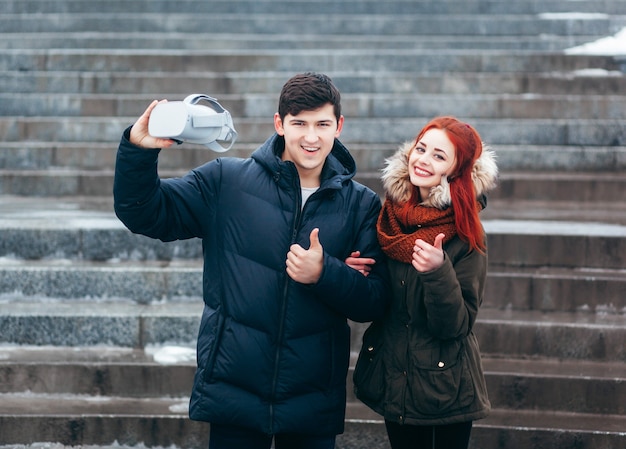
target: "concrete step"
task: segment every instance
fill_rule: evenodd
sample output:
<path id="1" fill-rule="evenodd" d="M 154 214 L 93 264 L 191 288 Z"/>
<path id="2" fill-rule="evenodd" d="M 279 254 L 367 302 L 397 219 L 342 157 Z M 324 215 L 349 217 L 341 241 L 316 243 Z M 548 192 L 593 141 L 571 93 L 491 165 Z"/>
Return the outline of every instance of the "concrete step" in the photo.
<path id="1" fill-rule="evenodd" d="M 626 146 L 626 122 L 622 119 L 585 120 L 541 119 L 486 119 L 467 117 L 458 117 L 473 124 L 485 142 L 496 148 L 500 145 L 581 146 Z M 50 142 L 109 142 L 116 149 L 123 130 L 134 122 L 143 110 L 133 116 L 123 117 L 0 117 L 0 140 L 7 142 L 31 141 Z M 395 118 L 351 118 L 343 128 L 341 140 L 349 147 L 360 143 L 394 145 L 413 139 L 418 130 L 432 117 L 420 117 L 414 116 Z M 267 118 L 242 118 L 234 117 L 234 123 L 239 135 L 236 145 L 258 143 L 260 136 L 270 136 L 274 131 L 273 123 Z"/>
<path id="2" fill-rule="evenodd" d="M 131 30 L 155 33 L 184 32 L 189 33 L 202 33 L 208 30 L 216 34 L 238 32 L 275 34 L 277 29 L 283 34 L 404 35 L 467 35 L 482 36 L 573 35 L 586 35 L 590 36 L 609 35 L 624 26 L 626 15 L 588 14 L 581 21 L 580 16 L 541 14 L 508 14 L 488 15 L 477 14 L 470 16 L 453 13 L 428 13 L 428 19 L 415 26 L 415 22 L 424 14 L 404 11 L 393 14 L 354 14 L 350 11 L 329 14 L 321 8 L 314 12 L 306 13 L 300 11 L 293 13 L 291 7 L 279 13 L 263 11 L 252 14 L 245 12 L 223 13 L 195 10 L 182 13 L 178 11 L 166 14 L 159 12 L 153 13 L 143 11 L 139 14 L 131 14 L 127 11 L 109 12 L 25 14 L 0 14 L 0 29 L 8 33 L 25 32 L 127 32 Z"/>
<path id="3" fill-rule="evenodd" d="M 544 173 L 528 172 L 505 172 L 500 174 L 498 181 L 498 187 L 491 196 L 496 199 L 553 200 L 564 200 L 585 202 L 589 201 L 620 202 L 625 200 L 624 192 L 626 188 L 626 173 L 622 172 L 571 173 L 553 172 L 542 172 Z"/>
<path id="4" fill-rule="evenodd" d="M 373 93 L 418 94 L 525 94 L 530 93 L 554 95 L 611 95 L 626 92 L 626 78 L 620 70 L 592 69 L 583 69 L 565 72 L 532 73 L 522 72 L 468 72 L 416 73 L 412 71 L 381 72 L 374 70 L 364 70 L 357 72 L 349 72 L 338 70 L 326 71 L 344 95 L 352 93 L 361 94 Z M 125 72 L 92 69 L 87 71 L 48 70 L 42 71 L 30 71 L 8 70 L 0 71 L 0 80 L 6 88 L 5 92 L 22 93 L 125 94 L 154 96 L 161 99 L 167 91 L 181 97 L 192 92 L 208 93 L 221 99 L 224 94 L 264 94 L 268 92 L 275 92 L 276 99 L 282 85 L 290 75 L 284 72 L 217 72 L 212 70 L 191 72 L 172 71 L 164 72 L 139 71 Z"/>
<path id="5" fill-rule="evenodd" d="M 342 96 L 342 112 L 351 121 L 357 118 L 378 118 L 387 119 L 412 117 L 433 117 L 444 111 L 450 115 L 479 119 L 550 119 L 554 117 L 573 120 L 622 118 L 626 109 L 626 95 L 549 95 L 527 94 L 516 95 L 508 94 L 436 94 L 412 93 L 385 94 L 349 93 Z M 151 95 L 142 95 L 96 94 L 2 93 L 0 97 L 0 116 L 69 117 L 89 116 L 94 117 L 108 117 L 131 116 L 144 109 L 155 98 Z M 277 107 L 276 94 L 256 94 L 234 95 L 227 94 L 219 96 L 220 103 L 237 119 L 272 117 Z M 174 93 L 162 93 L 161 97 L 180 101 L 186 96 Z"/>
<path id="6" fill-rule="evenodd" d="M 26 444 L 49 441 L 74 447 L 78 445 L 137 445 L 151 447 L 207 448 L 209 427 L 207 423 L 191 421 L 186 417 L 188 399 L 166 399 L 158 398 L 148 399 L 50 396 L 31 395 L 24 398 L 20 395 L 0 395 L 2 402 L 0 406 L 0 426 L 3 430 L 3 443 Z M 336 448 L 340 449 L 375 448 L 388 448 L 382 420 L 372 420 L 376 416 L 362 405 L 350 404 L 346 411 L 346 429 L 344 434 L 338 436 Z"/>
<path id="7" fill-rule="evenodd" d="M 112 430 L 124 428 L 122 444 L 161 444 L 165 441 L 178 447 L 194 447 L 201 442 L 190 443 L 187 436 L 206 435 L 206 424 L 190 422 L 186 417 L 189 391 L 195 366 L 192 347 L 177 353 L 171 362 L 159 361 L 159 354 L 175 354 L 169 347 L 155 347 L 148 351 L 120 348 L 1 347 L 0 373 L 5 387 L 0 394 L 0 428 L 10 424 L 11 432 L 3 433 L 3 443 L 12 442 L 26 444 L 35 441 L 53 441 L 65 444 L 109 444 Z M 575 447 L 598 447 L 580 443 L 587 439 L 597 443 L 598 434 L 615 442 L 623 442 L 623 435 L 626 364 L 612 362 L 600 363 L 546 359 L 502 359 L 485 357 L 483 361 L 490 396 L 494 409 L 490 417 L 475 424 L 472 447 L 489 448 L 509 447 L 495 443 L 497 436 L 509 439 L 515 435 L 543 434 L 542 442 L 553 441 L 555 430 L 559 438 L 575 438 L 581 445 Z M 341 438 L 339 447 L 382 447 L 381 418 L 354 399 L 349 375 L 346 432 Z M 354 446 L 356 435 L 364 437 L 363 432 L 377 437 L 364 446 Z M 179 431 L 172 432 L 172 421 L 177 421 Z M 81 430 L 73 433 L 67 432 L 78 425 Z M 97 439 L 92 426 L 101 429 Z M 169 430 L 169 440 L 164 434 Z"/>
<path id="8" fill-rule="evenodd" d="M 270 49 L 278 47 L 286 49 L 310 49 L 323 48 L 346 49 L 463 49 L 557 51 L 585 44 L 605 37 L 606 33 L 595 36 L 553 35 L 501 36 L 496 40 L 492 36 L 456 35 L 421 36 L 417 40 L 414 35 L 376 35 L 334 34 L 326 36 L 312 35 L 273 34 L 223 33 L 218 34 L 175 32 L 160 35 L 144 32 L 69 32 L 28 32 L 3 33 L 0 49 L 64 48 L 115 49 L 176 49 L 181 50 Z"/>
<path id="9" fill-rule="evenodd" d="M 525 310 L 575 312 L 608 313 L 626 313 L 626 296 L 622 293 L 626 292 L 626 271 L 622 269 L 604 269 L 572 268 L 568 269 L 539 267 L 540 268 L 502 267 L 490 267 L 485 292 L 483 307 L 504 308 Z"/>
<path id="10" fill-rule="evenodd" d="M 444 0 L 437 2 L 407 2 L 403 0 L 389 0 L 382 4 L 375 0 L 346 0 L 339 2 L 328 0 L 321 0 L 311 3 L 303 2 L 298 4 L 298 11 L 302 14 L 318 14 L 322 11 L 329 14 L 374 14 L 378 15 L 397 14 L 423 14 L 427 13 L 450 14 L 519 14 L 566 13 L 573 17 L 572 10 L 582 13 L 590 13 L 589 18 L 597 17 L 602 13 L 609 15 L 618 14 L 626 14 L 626 5 L 620 0 L 603 0 L 599 2 L 576 2 L 573 8 L 571 0 L 561 0 L 504 2 L 495 0 Z M 6 14 L 43 13 L 91 13 L 95 11 L 103 13 L 178 13 L 182 12 L 204 14 L 245 13 L 253 14 L 264 13 L 283 13 L 293 8 L 293 2 L 282 0 L 237 0 L 228 2 L 193 0 L 178 1 L 175 5 L 166 0 L 138 1 L 129 4 L 123 0 L 109 0 L 104 2 L 80 1 L 49 2 L 38 0 L 1 0 L 2 9 Z M 580 15 L 578 20 L 584 20 L 586 16 Z"/>
<path id="11" fill-rule="evenodd" d="M 91 396 L 81 396 L 2 394 L 0 403 L 0 427 L 3 431 L 2 440 L 3 444 L 28 444 L 38 442 L 54 442 L 66 445 L 86 444 L 91 445 L 107 445 L 117 444 L 168 447 L 172 445 L 183 448 L 194 448 L 207 447 L 209 428 L 208 423 L 190 421 L 187 416 L 188 398 L 122 398 Z"/>
<path id="12" fill-rule="evenodd" d="M 166 398 L 179 400 L 189 396 L 196 367 L 196 359 L 195 346 L 150 346 L 144 349 L 110 346 L 85 347 L 33 346 L 0 346 L 0 394 L 11 394 L 60 395 L 141 398 Z"/>
<path id="13" fill-rule="evenodd" d="M 567 72 L 592 69 L 612 71 L 621 70 L 620 60 L 611 56 L 585 55 L 568 55 L 561 52 L 551 53 L 539 53 L 519 51 L 451 50 L 386 49 L 376 50 L 339 50 L 329 53 L 328 49 L 302 50 L 258 50 L 254 51 L 238 50 L 193 51 L 183 52 L 176 50 L 119 50 L 113 51 L 82 49 L 70 49 L 30 50 L 0 50 L 0 71 L 61 71 L 158 72 L 179 71 L 182 67 L 191 72 L 205 71 L 214 72 L 252 71 L 256 72 L 275 71 L 294 73 L 305 70 L 314 70 L 322 72 L 341 71 L 413 71 L 417 73 L 466 72 L 534 73 Z"/>
<path id="14" fill-rule="evenodd" d="M 606 224 L 599 216 L 595 222 L 584 222 L 528 220 L 485 220 L 484 225 L 488 238 L 490 262 L 491 266 L 546 267 L 613 269 L 622 269 L 626 264 L 626 227 L 622 224 Z"/>
<path id="15" fill-rule="evenodd" d="M 574 361 L 547 359 L 499 359 L 486 357 L 483 361 L 490 400 L 495 408 L 514 410 L 546 410 L 562 412 L 624 416 L 626 409 L 626 364 L 612 361 L 597 363 L 578 360 Z"/>
<path id="16" fill-rule="evenodd" d="M 161 345 L 170 344 L 191 346 L 195 344 L 203 306 L 201 301 L 138 304 L 127 301 L 33 301 L 13 301 L 9 299 L 0 303 L 0 342 L 21 345 L 78 347 L 83 346 L 116 346 L 132 348 L 141 348 L 151 345 Z"/>
<path id="17" fill-rule="evenodd" d="M 546 171 L 533 173 L 523 172 L 505 172 L 500 175 L 498 188 L 492 192 L 491 198 L 498 200 L 555 201 L 574 203 L 577 199 L 583 202 L 595 201 L 606 203 L 623 201 L 623 187 L 626 182 L 624 175 L 618 172 L 563 173 Z M 0 169 L 0 195 L 51 197 L 84 196 L 108 196 L 112 191 L 114 174 L 112 170 L 87 170 L 58 167 L 48 169 L 27 169 L 15 171 L 11 169 Z M 355 180 L 366 185 L 383 197 L 383 190 L 379 172 L 371 173 L 366 172 L 355 175 Z M 184 175 L 188 170 L 169 170 L 163 169 L 159 172 L 164 178 Z"/>
<path id="18" fill-rule="evenodd" d="M 0 376 L 3 380 L 1 394 L 14 397 L 36 395 L 58 396 L 62 395 L 107 397 L 180 399 L 189 395 L 195 369 L 195 349 L 191 347 L 166 347 L 143 350 L 113 347 L 78 347 L 72 348 L 50 347 L 1 347 Z M 544 359 L 504 359 L 485 357 L 483 361 L 491 403 L 494 407 L 522 410 L 547 410 L 581 413 L 624 414 L 626 364 L 611 362 L 601 363 Z M 351 371 L 348 375 L 348 402 L 353 403 L 359 402 L 352 394 Z"/>
<path id="19" fill-rule="evenodd" d="M 144 350 L 118 347 L 74 347 L 0 346 L 0 394 L 17 396 L 38 395 L 58 396 L 62 395 L 111 397 L 181 399 L 189 395 L 196 367 L 194 346 L 150 346 Z M 622 416 L 626 409 L 626 364 L 617 362 L 597 362 L 538 359 L 497 358 L 485 356 L 483 362 L 490 399 L 494 408 L 524 410 L 545 410 L 580 413 L 597 413 Z M 352 369 L 347 376 L 348 403 L 360 402 L 354 397 L 352 383 Z M 353 352 L 352 367 L 356 360 Z"/>
<path id="20" fill-rule="evenodd" d="M 516 173 L 527 171 L 532 173 L 543 172 L 552 172 L 558 176 L 567 176 L 567 173 L 575 172 L 580 173 L 594 173 L 617 174 L 624 171 L 626 167 L 626 147 L 618 146 L 571 146 L 567 145 L 551 146 L 516 145 L 503 145 L 497 144 L 493 148 L 497 157 L 497 162 L 504 182 L 516 177 Z"/>
<path id="21" fill-rule="evenodd" d="M 0 342 L 4 344 L 28 345 L 77 346 L 113 345 L 134 348 L 163 344 L 190 346 L 196 339 L 202 307 L 202 302 L 175 302 L 144 304 L 116 301 L 101 302 L 87 301 L 13 300 L 9 299 L 0 303 Z M 509 357 L 544 357 L 605 362 L 612 361 L 626 362 L 626 349 L 623 344 L 626 339 L 626 314 L 606 314 L 529 311 L 485 308 L 480 312 L 476 327 L 476 331 L 483 353 Z M 354 335 L 353 350 L 357 351 L 361 341 L 359 336 L 366 326 L 354 323 L 353 328 Z"/>
<path id="22" fill-rule="evenodd" d="M 549 172 L 556 173 L 563 178 L 574 173 L 595 175 L 600 182 L 604 174 L 614 178 L 616 174 L 626 169 L 626 146 L 572 146 L 564 145 L 559 147 L 535 145 L 498 145 L 492 149 L 496 152 L 498 166 L 505 183 L 512 183 L 516 173 L 520 173 L 520 180 L 526 178 L 523 172 L 532 172 L 537 177 L 542 173 Z M 62 167 L 68 170 L 93 170 L 114 169 L 117 145 L 105 142 L 56 142 L 14 141 L 12 142 L 0 142 L 0 170 L 6 170 L 13 174 L 26 170 L 58 170 Z M 386 158 L 390 157 L 400 145 L 395 143 L 379 144 L 355 143 L 350 145 L 350 151 L 357 165 L 359 176 L 368 179 L 368 184 L 374 184 L 374 180 L 380 176 L 379 170 L 384 166 Z M 223 155 L 214 153 L 199 145 L 185 144 L 161 152 L 159 156 L 159 169 L 184 172 Z M 263 142 L 245 144 L 239 142 L 228 152 L 228 156 L 247 157 Z M 515 192 L 517 188 L 510 186 L 509 192 Z M 603 198 L 597 198 L 597 202 L 602 202 Z"/>
<path id="23" fill-rule="evenodd" d="M 0 254 L 4 257 L 23 259 L 44 259 L 48 258 L 105 261 L 146 260 L 163 261 L 175 259 L 197 259 L 202 256 L 201 242 L 195 239 L 166 243 L 138 235 L 131 234 L 114 215 L 109 197 L 99 205 L 97 199 L 92 203 L 88 198 L 84 204 L 82 199 L 68 202 L 62 201 L 37 200 L 32 198 L 3 198 L 3 213 L 0 219 L 3 237 L 0 241 Z"/>
<path id="24" fill-rule="evenodd" d="M 69 259 L 100 261 L 196 259 L 201 258 L 201 243 L 196 239 L 165 243 L 129 232 L 115 216 L 111 207 L 110 196 L 99 205 L 90 203 L 90 199 L 83 203 L 80 198 L 10 197 L 0 197 L 1 210 L 0 227 L 3 237 L 0 241 L 0 256 L 21 259 Z M 605 223 L 601 215 L 592 220 L 577 221 L 570 212 L 571 221 L 544 219 L 501 219 L 493 210 L 491 218 L 483 221 L 489 240 L 491 266 L 585 268 L 614 269 L 619 270 L 626 266 L 626 225 L 623 214 Z M 503 213 L 508 214 L 514 209 L 508 208 Z"/>
<path id="25" fill-rule="evenodd" d="M 472 431 L 472 442 L 469 448 L 476 449 L 496 448 L 501 449 L 514 448 L 540 449 L 549 448 L 577 448 L 594 449 L 598 448 L 615 449 L 623 448 L 626 443 L 626 436 L 623 430 L 626 426 L 625 418 L 621 415 L 594 415 L 560 412 L 540 412 L 533 410 L 517 410 L 495 409 L 487 419 L 476 422 Z"/>
<path id="26" fill-rule="evenodd" d="M 202 302 L 202 259 L 194 259 L 167 261 L 133 261 L 93 262 L 82 260 L 56 259 L 34 260 L 27 261 L 18 259 L 2 258 L 0 262 L 0 298 L 19 297 L 34 299 L 75 300 L 113 301 L 118 300 L 130 301 L 139 304 L 148 304 L 161 301 L 183 302 L 187 301 Z"/>
<path id="27" fill-rule="evenodd" d="M 519 220 L 531 222 L 538 221 L 558 222 L 562 221 L 570 225 L 575 222 L 586 223 L 591 227 L 595 223 L 622 225 L 626 223 L 626 205 L 622 202 L 607 202 L 599 201 L 591 203 L 587 203 L 576 201 L 557 201 L 553 200 L 545 201 L 539 200 L 529 201 L 521 199 L 510 199 L 489 199 L 487 208 L 481 212 L 481 219 L 489 221 L 494 220 Z"/>
<path id="28" fill-rule="evenodd" d="M 623 343 L 626 339 L 626 314 L 594 314 L 583 312 L 578 313 L 506 310 L 485 308 L 480 311 L 475 328 L 482 352 L 487 354 L 518 358 L 529 357 L 544 357 L 573 360 L 626 362 L 626 348 Z"/>
<path id="29" fill-rule="evenodd" d="M 546 164 L 541 171 L 530 170 L 524 171 L 501 171 L 498 180 L 498 187 L 490 193 L 489 198 L 495 200 L 500 200 L 499 205 L 505 200 L 514 201 L 542 201 L 567 202 L 570 206 L 577 202 L 584 203 L 591 201 L 607 204 L 612 202 L 623 203 L 624 199 L 623 191 L 626 186 L 626 176 L 622 171 L 594 172 L 550 171 Z M 359 172 L 355 179 L 366 185 L 383 197 L 384 192 L 380 178 L 380 172 Z M 612 210 L 620 209 L 618 204 Z M 19 171 L 14 177 L 21 176 Z M 553 148 L 551 151 L 558 151 Z M 545 160 L 541 159 L 537 163 Z"/>
<path id="30" fill-rule="evenodd" d="M 483 356 L 489 358 L 510 359 L 550 359 L 567 360 L 575 363 L 584 362 L 618 363 L 623 364 L 626 360 L 626 350 L 624 344 L 626 337 L 626 315 L 622 313 L 556 312 L 547 312 L 536 310 L 495 309 L 486 306 L 481 308 L 474 330 L 478 339 Z M 352 335 L 352 352 L 358 352 L 367 324 L 351 323 Z"/>
<path id="31" fill-rule="evenodd" d="M 143 448 L 153 446 L 201 449 L 207 446 L 208 432 L 206 424 L 191 421 L 181 416 L 119 416 L 108 414 L 97 416 L 89 414 L 63 416 L 32 415 L 0 415 L 0 428 L 7 429 L 5 442 L 12 444 L 1 449 L 113 449 L 133 447 Z M 622 449 L 626 440 L 623 430 L 626 423 L 623 416 L 614 416 L 496 409 L 492 411 L 491 416 L 474 424 L 469 449 L 506 449 L 512 447 L 538 449 L 549 447 L 587 449 Z M 346 419 L 346 432 L 337 438 L 336 449 L 389 449 L 383 422 L 378 419 L 357 419 Z M 41 406 L 55 405 L 55 400 L 37 402 Z M 52 444 L 32 443 L 51 440 Z M 352 413 L 349 406 L 347 412 Z"/>
<path id="32" fill-rule="evenodd" d="M 149 304 L 161 301 L 179 302 L 184 301 L 202 302 L 202 260 L 192 260 L 125 262 L 91 262 L 82 260 L 54 259 L 28 261 L 5 258 L 0 260 L 0 299 L 39 300 L 81 300 L 106 301 L 121 300 L 141 304 Z M 626 313 L 626 272 L 620 269 L 560 268 L 539 267 L 534 268 L 491 266 L 489 271 L 483 307 L 503 309 L 572 312 L 611 313 Z"/>
<path id="33" fill-rule="evenodd" d="M 626 408 L 626 388 L 623 383 L 626 378 L 626 364 L 618 362 L 593 362 L 535 358 L 531 359 L 502 358 L 483 356 L 482 360 L 489 397 L 493 409 L 503 410 L 567 412 L 588 414 L 623 415 Z M 348 376 L 348 402 L 359 402 L 353 394 L 352 367 Z M 356 352 L 353 357 L 355 363 Z"/>

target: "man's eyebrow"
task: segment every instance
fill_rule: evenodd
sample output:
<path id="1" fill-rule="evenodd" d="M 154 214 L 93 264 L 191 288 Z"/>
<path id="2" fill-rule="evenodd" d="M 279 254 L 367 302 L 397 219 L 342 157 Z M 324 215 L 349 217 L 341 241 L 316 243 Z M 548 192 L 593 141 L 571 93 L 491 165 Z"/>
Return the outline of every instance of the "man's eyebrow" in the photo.
<path id="1" fill-rule="evenodd" d="M 308 120 L 303 119 L 294 117 L 290 119 L 289 122 L 308 122 Z M 332 123 L 335 121 L 332 119 L 324 119 L 322 120 L 318 120 L 313 123 Z"/>

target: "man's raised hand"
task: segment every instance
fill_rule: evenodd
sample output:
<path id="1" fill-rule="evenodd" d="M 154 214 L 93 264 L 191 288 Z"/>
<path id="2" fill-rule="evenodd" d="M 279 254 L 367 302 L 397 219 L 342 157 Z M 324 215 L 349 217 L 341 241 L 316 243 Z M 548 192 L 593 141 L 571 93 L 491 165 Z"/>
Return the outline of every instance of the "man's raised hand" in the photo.
<path id="1" fill-rule="evenodd" d="M 159 104 L 168 101 L 166 100 L 162 100 L 160 101 L 154 100 L 132 126 L 130 133 L 129 141 L 133 144 L 139 147 L 152 149 L 155 148 L 166 148 L 173 145 L 174 141 L 170 139 L 156 138 L 149 134 L 148 129 L 150 115 L 153 109 Z"/>

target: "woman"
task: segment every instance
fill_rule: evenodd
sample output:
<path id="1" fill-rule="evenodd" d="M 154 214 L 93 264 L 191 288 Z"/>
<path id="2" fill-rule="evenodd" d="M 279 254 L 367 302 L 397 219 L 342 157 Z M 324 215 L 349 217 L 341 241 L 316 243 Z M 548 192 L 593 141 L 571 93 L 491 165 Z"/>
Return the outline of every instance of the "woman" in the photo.
<path id="1" fill-rule="evenodd" d="M 386 163 L 382 177 L 386 198 L 377 223 L 378 239 L 386 255 L 392 282 L 392 303 L 382 320 L 371 325 L 365 333 L 354 376 L 355 393 L 359 399 L 385 418 L 387 433 L 393 449 L 414 448 L 467 448 L 473 421 L 485 417 L 490 409 L 477 341 L 472 331 L 482 299 L 487 267 L 485 234 L 477 214 L 487 204 L 484 194 L 496 185 L 497 171 L 493 153 L 482 145 L 481 139 L 474 128 L 452 117 L 438 117 L 429 122 L 413 141 L 402 146 Z M 345 262 L 366 274 L 362 259 L 352 258 Z"/>

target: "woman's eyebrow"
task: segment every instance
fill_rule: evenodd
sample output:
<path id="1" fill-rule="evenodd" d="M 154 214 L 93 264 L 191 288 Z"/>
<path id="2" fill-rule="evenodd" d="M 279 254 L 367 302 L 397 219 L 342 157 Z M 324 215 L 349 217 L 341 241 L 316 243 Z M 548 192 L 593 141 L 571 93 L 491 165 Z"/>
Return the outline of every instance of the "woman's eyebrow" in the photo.
<path id="1" fill-rule="evenodd" d="M 419 141 L 416 146 L 419 145 L 423 146 L 424 147 L 428 148 L 428 145 L 422 141 Z M 436 147 L 435 146 L 434 151 L 438 151 L 443 153 L 447 155 L 447 152 L 446 154 L 445 150 Z"/>

